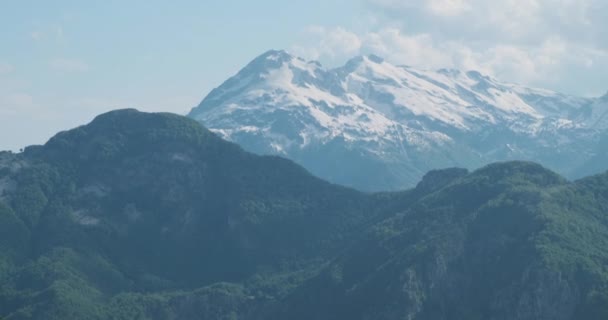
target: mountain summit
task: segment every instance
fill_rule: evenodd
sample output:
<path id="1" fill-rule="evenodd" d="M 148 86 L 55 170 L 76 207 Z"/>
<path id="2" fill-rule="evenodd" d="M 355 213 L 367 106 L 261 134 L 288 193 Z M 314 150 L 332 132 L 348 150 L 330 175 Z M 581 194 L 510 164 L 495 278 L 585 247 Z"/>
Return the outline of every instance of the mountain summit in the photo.
<path id="1" fill-rule="evenodd" d="M 293 159 L 320 177 L 364 190 L 398 189 L 415 185 L 425 172 L 435 168 L 456 166 L 474 168 L 493 161 L 514 160 L 531 160 L 540 162 L 570 178 L 595 154 L 599 142 L 598 133 L 608 128 L 608 121 L 600 121 L 608 112 L 599 99 L 583 98 L 501 82 L 478 72 L 447 69 L 432 71 L 394 65 L 376 56 L 359 56 L 348 61 L 344 66 L 332 69 L 325 68 L 317 61 L 306 61 L 283 51 L 270 51 L 255 59 L 236 75 L 211 92 L 189 115 L 226 139 L 239 143 L 247 150 L 263 154 L 278 154 Z"/>
<path id="2" fill-rule="evenodd" d="M 393 193 L 363 193 L 319 180 L 291 161 L 278 157 L 253 155 L 209 132 L 194 120 L 166 113 L 150 114 L 126 109 L 103 114 L 87 125 L 58 134 L 43 146 L 28 147 L 23 153 L 0 152 L 0 318 L 8 320 L 135 319 L 166 320 L 174 319 L 319 320 L 413 319 L 608 320 L 608 228 L 608 173 L 572 182 L 538 164 L 520 161 L 496 163 L 471 172 L 457 168 L 429 171 L 415 189 Z"/>

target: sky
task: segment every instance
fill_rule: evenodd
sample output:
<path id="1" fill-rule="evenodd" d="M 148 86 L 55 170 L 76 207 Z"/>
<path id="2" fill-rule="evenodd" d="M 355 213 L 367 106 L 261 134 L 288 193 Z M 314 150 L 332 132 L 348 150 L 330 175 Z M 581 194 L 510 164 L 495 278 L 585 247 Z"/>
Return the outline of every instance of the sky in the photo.
<path id="1" fill-rule="evenodd" d="M 0 150 L 18 150 L 27 145 L 44 143 L 57 132 L 87 123 L 97 114 L 118 108 L 137 108 L 144 111 L 164 111 L 185 114 L 210 92 L 257 56 L 270 49 L 284 49 L 303 58 L 317 60 L 329 67 L 339 66 L 354 55 L 377 54 L 390 62 L 427 69 L 450 68 L 477 70 L 502 80 L 584 96 L 600 96 L 608 91 L 608 13 L 608 0 L 309 0 L 305 1 L 265 0 L 182 0 L 178 1 L 130 0 L 83 1 L 75 0 L 0 0 Z"/>

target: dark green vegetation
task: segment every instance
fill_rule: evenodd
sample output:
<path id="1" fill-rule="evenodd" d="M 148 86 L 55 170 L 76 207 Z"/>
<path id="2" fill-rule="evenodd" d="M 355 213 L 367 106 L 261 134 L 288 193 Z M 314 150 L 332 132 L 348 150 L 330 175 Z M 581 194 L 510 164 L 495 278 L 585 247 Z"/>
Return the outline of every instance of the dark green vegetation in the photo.
<path id="1" fill-rule="evenodd" d="M 148 114 L 126 109 L 101 115 L 89 125 L 58 134 L 44 146 L 29 147 L 22 154 L 0 153 L 0 319 L 479 319 L 608 319 L 608 174 L 570 182 L 536 164 L 519 162 L 495 164 L 471 173 L 459 168 L 430 172 L 415 189 L 399 193 L 365 194 L 321 181 L 286 159 L 251 155 L 215 136 L 191 120 L 171 114 Z"/>

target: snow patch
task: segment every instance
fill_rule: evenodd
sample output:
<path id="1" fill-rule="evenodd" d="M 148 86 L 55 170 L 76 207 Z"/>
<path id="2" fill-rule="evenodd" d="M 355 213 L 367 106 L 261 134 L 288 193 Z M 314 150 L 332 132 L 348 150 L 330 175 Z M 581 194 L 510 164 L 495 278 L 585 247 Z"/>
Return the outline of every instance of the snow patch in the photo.
<path id="1" fill-rule="evenodd" d="M 91 216 L 87 214 L 87 211 L 83 210 L 74 210 L 76 211 L 72 211 L 72 217 L 78 224 L 86 226 L 94 226 L 99 225 L 100 221 L 98 218 Z"/>

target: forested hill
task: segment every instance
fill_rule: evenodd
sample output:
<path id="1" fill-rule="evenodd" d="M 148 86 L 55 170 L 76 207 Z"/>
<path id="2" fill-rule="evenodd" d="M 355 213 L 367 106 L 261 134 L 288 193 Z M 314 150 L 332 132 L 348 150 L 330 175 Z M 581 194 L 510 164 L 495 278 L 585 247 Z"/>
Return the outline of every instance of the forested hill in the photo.
<path id="1" fill-rule="evenodd" d="M 98 116 L 92 123 L 57 135 L 43 146 L 28 147 L 22 154 L 0 153 L 0 319 L 514 319 L 608 319 L 608 174 L 570 182 L 536 164 L 523 162 L 496 163 L 473 172 L 458 168 L 429 172 L 414 190 L 392 193 L 368 194 L 324 182 L 285 158 L 255 156 L 211 133 L 196 122 L 173 114 L 149 114 L 131 110 L 120 110 Z"/>

